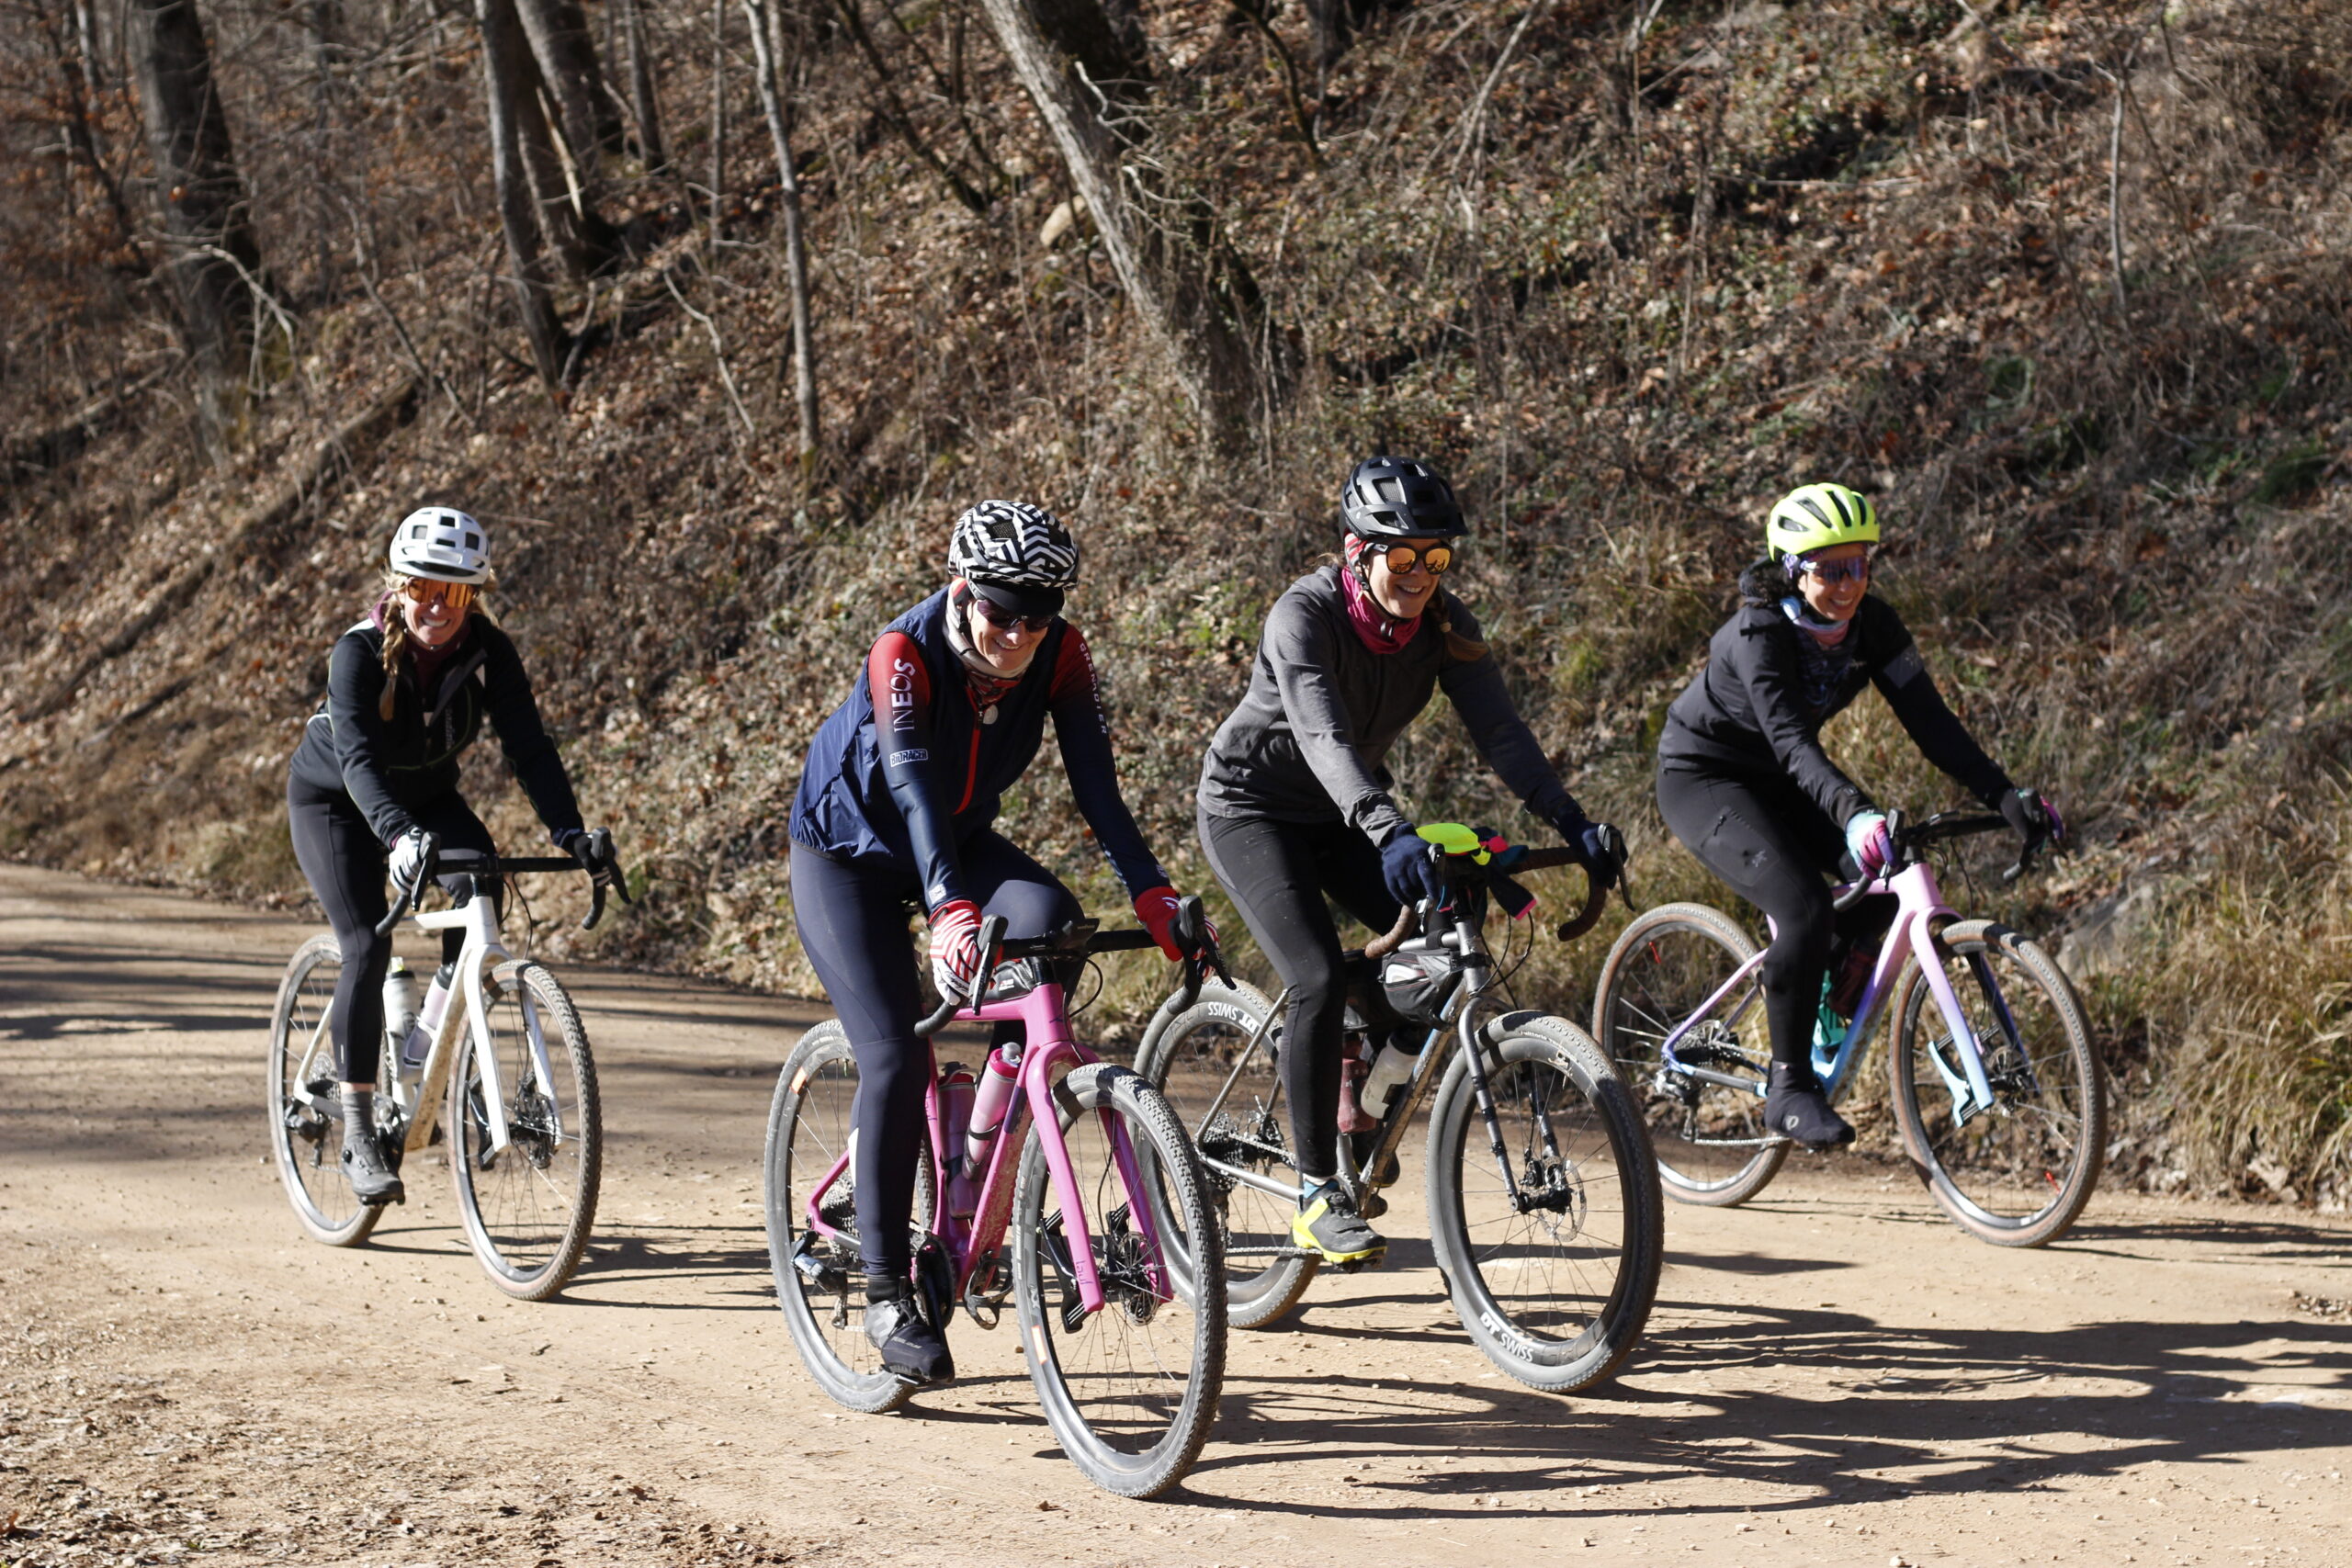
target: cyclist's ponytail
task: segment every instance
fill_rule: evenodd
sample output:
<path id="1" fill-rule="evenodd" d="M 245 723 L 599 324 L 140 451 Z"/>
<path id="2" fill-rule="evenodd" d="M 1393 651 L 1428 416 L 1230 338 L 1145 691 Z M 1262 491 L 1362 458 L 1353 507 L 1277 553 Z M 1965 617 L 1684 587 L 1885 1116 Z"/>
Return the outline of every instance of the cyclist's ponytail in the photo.
<path id="1" fill-rule="evenodd" d="M 379 717 L 388 723 L 392 717 L 396 698 L 398 673 L 412 638 L 401 594 L 395 591 L 386 595 L 382 609 L 384 637 L 382 650 L 384 679 L 379 707 Z"/>
<path id="2" fill-rule="evenodd" d="M 1459 662 L 1474 662 L 1489 655 L 1490 648 L 1487 643 L 1470 638 L 1456 632 L 1453 628 L 1443 591 L 1438 590 L 1427 613 L 1432 616 L 1442 637 L 1448 656 Z"/>

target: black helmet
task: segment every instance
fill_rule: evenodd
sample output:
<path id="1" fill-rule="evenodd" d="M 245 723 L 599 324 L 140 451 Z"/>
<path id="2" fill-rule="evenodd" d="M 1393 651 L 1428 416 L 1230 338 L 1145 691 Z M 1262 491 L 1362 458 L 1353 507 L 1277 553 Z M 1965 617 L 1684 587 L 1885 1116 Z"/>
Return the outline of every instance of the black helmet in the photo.
<path id="1" fill-rule="evenodd" d="M 1462 536 L 1469 531 L 1447 480 L 1428 464 L 1410 459 L 1380 455 L 1357 462 L 1344 487 L 1341 502 L 1343 524 L 1348 532 L 1367 539 Z"/>

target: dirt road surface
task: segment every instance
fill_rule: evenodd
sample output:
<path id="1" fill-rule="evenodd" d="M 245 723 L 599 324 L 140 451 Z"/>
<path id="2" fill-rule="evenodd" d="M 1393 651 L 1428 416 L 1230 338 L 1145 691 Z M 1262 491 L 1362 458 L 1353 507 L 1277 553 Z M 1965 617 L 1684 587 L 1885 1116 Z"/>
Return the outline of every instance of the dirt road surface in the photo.
<path id="1" fill-rule="evenodd" d="M 1321 1282 L 1283 1331 L 1237 1335 L 1216 1438 L 1175 1500 L 1135 1505 L 1091 1491 L 1056 1451 L 1008 1333 L 956 1329 L 964 1381 L 886 1418 L 839 1413 L 805 1379 L 772 1299 L 759 1214 L 758 1154 L 773 1074 L 812 1008 L 669 978 L 571 970 L 602 1068 L 610 1145 L 596 1253 L 562 1302 L 533 1307 L 498 1296 L 464 1249 L 444 1170 L 410 1168 L 413 1196 L 362 1248 L 338 1252 L 301 1238 L 263 1153 L 264 1023 L 280 964 L 308 927 L 284 919 L 0 865 L 0 1564 L 303 1562 L 416 1564 L 1070 1562 L 1227 1568 L 1514 1562 L 2342 1564 L 2351 1561 L 2352 1232 L 2287 1210 L 2192 1206 L 2104 1194 L 2065 1243 L 2030 1254 L 1984 1247 L 1941 1221 L 1907 1177 L 1809 1159 L 1744 1211 L 1669 1210 L 1668 1266 L 1648 1344 L 1604 1397 L 1539 1397 L 1495 1375 L 1452 1321 L 1411 1202 L 1394 1213 L 1385 1270 Z"/>

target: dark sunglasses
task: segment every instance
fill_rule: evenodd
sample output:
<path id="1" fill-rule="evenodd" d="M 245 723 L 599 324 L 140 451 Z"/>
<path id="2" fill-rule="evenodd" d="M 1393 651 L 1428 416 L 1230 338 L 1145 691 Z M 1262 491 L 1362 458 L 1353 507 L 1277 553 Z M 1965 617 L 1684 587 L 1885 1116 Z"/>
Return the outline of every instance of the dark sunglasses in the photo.
<path id="1" fill-rule="evenodd" d="M 1034 634 L 1047 631 L 1056 617 L 1051 614 L 1041 615 L 1022 615 L 996 604 L 984 594 L 974 593 L 973 602 L 981 615 L 990 626 L 1002 630 L 1011 630 L 1017 627 Z"/>
<path id="2" fill-rule="evenodd" d="M 1836 561 L 1801 560 L 1798 567 L 1799 572 L 1815 577 L 1826 585 L 1838 585 L 1851 581 L 1867 581 L 1871 570 L 1871 558 L 1866 555 Z"/>
<path id="3" fill-rule="evenodd" d="M 1403 575 L 1413 570 L 1417 565 L 1424 566 L 1432 576 L 1441 575 L 1450 569 L 1453 552 L 1449 546 L 1440 544 L 1423 547 L 1398 545 L 1389 547 L 1378 552 L 1391 575 Z"/>

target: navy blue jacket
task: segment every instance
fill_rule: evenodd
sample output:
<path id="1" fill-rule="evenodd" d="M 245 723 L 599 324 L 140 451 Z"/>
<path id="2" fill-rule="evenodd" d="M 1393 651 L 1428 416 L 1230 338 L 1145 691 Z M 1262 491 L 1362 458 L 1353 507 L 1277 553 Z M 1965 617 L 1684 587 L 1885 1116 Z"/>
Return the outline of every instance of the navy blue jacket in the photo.
<path id="1" fill-rule="evenodd" d="M 808 750 L 788 827 L 793 840 L 836 860 L 875 862 L 899 868 L 919 886 L 925 911 L 965 897 L 957 846 L 995 821 L 1003 794 L 1023 775 L 1041 747 L 1046 720 L 1051 716 L 1076 803 L 1131 897 L 1168 883 L 1118 791 L 1108 727 L 1084 638 L 1057 618 L 1023 676 L 990 706 L 987 719 L 946 634 L 949 595 L 944 589 L 897 617 L 876 641 L 845 701 L 821 726 Z"/>

